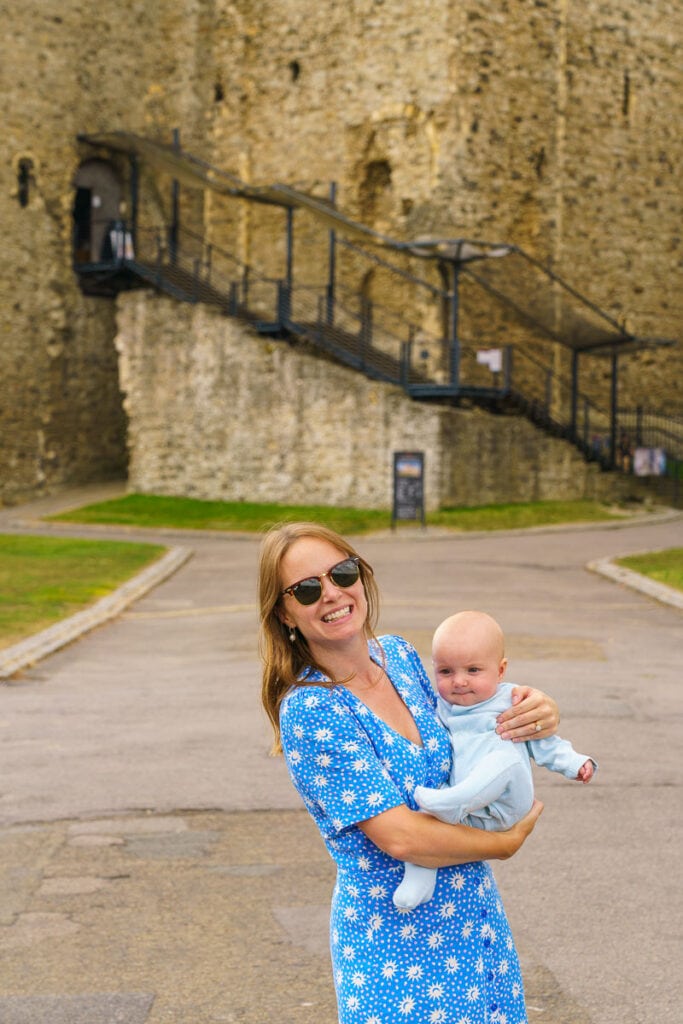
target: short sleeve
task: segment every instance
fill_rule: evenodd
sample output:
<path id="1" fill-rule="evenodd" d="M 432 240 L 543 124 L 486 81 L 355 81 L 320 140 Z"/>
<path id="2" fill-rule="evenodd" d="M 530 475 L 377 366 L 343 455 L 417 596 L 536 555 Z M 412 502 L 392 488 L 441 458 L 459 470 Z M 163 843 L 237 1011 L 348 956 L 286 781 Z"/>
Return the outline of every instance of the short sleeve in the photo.
<path id="1" fill-rule="evenodd" d="M 404 798 L 379 758 L 368 736 L 350 709 L 332 688 L 304 685 L 286 695 L 281 707 L 280 718 L 282 744 L 288 770 L 294 784 L 324 836 L 330 838 L 357 823 L 404 803 Z"/>

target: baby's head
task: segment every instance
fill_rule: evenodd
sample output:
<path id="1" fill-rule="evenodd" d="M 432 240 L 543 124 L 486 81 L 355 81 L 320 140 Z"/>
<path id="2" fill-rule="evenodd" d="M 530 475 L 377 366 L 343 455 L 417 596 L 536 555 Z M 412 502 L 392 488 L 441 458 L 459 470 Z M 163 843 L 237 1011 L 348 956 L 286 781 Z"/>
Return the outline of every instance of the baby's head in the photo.
<path id="1" fill-rule="evenodd" d="M 507 664 L 504 654 L 504 635 L 498 623 L 488 614 L 477 611 L 464 611 L 449 617 L 438 626 L 434 634 L 432 644 L 432 656 L 437 688 L 441 697 L 450 704 L 465 706 L 475 705 L 492 697 L 503 678 Z"/>

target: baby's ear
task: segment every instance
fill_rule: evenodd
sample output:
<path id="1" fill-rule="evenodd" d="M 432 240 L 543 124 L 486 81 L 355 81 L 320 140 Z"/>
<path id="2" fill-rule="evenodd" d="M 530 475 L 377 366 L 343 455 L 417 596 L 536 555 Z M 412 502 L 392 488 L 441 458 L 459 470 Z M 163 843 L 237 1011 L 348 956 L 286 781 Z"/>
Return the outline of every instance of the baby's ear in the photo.
<path id="1" fill-rule="evenodd" d="M 506 671 L 508 661 L 507 658 L 503 658 L 499 665 L 499 681 L 503 679 Z"/>

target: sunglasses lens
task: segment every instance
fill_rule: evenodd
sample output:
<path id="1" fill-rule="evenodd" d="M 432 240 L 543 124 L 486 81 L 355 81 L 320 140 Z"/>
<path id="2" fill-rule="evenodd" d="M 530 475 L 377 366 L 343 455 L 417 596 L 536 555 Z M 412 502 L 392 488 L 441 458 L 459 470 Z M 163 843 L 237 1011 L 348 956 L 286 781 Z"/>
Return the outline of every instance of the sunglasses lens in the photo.
<path id="1" fill-rule="evenodd" d="M 301 605 L 310 605 L 318 601 L 322 593 L 321 581 L 316 578 L 310 578 L 300 581 L 293 589 L 292 594 Z"/>
<path id="2" fill-rule="evenodd" d="M 352 559 L 347 559 L 334 566 L 330 571 L 330 577 L 337 586 L 344 588 L 350 587 L 358 580 L 360 573 L 358 564 Z"/>
<path id="3" fill-rule="evenodd" d="M 355 558 L 348 558 L 329 569 L 329 576 L 335 585 L 342 588 L 348 588 L 358 581 L 360 574 L 359 566 Z M 299 603 L 303 605 L 310 605 L 318 601 L 322 594 L 322 586 L 321 579 L 317 577 L 310 577 L 299 582 L 289 590 Z"/>

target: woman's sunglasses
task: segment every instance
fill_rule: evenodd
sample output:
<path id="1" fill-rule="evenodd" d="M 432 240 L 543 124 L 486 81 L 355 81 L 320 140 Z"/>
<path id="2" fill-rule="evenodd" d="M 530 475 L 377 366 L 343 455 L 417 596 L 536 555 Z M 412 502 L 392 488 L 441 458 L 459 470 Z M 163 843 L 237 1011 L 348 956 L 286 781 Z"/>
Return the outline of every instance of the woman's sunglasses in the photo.
<path id="1" fill-rule="evenodd" d="M 301 605 L 310 605 L 318 601 L 322 594 L 322 581 L 325 577 L 329 577 L 335 585 L 341 588 L 348 588 L 357 582 L 360 576 L 359 557 L 351 557 L 343 560 L 331 567 L 328 571 L 317 576 L 308 577 L 299 581 L 281 592 L 281 596 L 291 594 Z"/>

